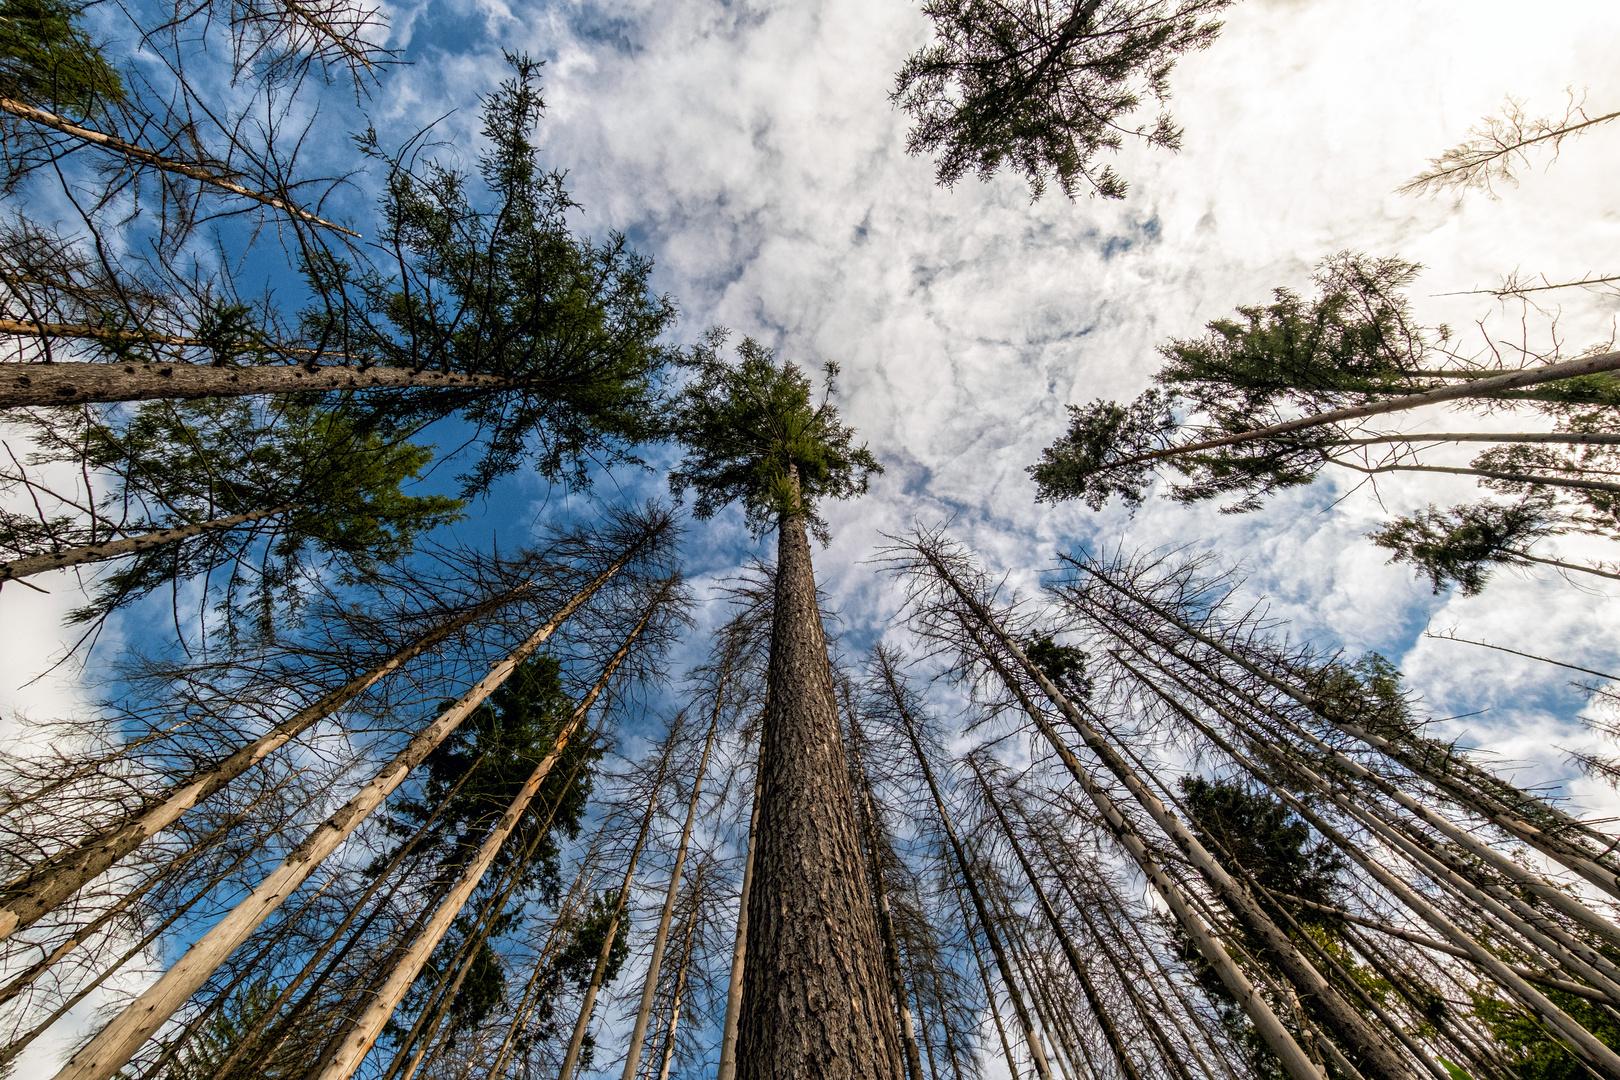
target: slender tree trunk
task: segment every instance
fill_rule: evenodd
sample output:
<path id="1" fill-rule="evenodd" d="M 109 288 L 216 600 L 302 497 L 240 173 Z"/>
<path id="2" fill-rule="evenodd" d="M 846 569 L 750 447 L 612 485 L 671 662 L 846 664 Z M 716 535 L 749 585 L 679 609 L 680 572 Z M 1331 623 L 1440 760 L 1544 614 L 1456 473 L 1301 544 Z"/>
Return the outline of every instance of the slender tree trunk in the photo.
<path id="1" fill-rule="evenodd" d="M 754 887 L 751 894 L 736 1073 L 744 1080 L 902 1080 L 901 1055 L 884 987 L 886 981 L 873 904 L 866 888 L 832 679 L 803 514 L 784 514 L 778 522 L 778 553 L 766 715 L 762 740 L 760 810 Z"/>
<path id="2" fill-rule="evenodd" d="M 1432 465 L 1402 464 L 1371 467 L 1359 466 L 1333 458 L 1333 463 L 1368 475 L 1375 475 L 1399 472 L 1418 472 L 1480 477 L 1487 479 L 1548 486 L 1574 490 L 1614 493 L 1620 492 L 1620 483 L 1530 473 L 1508 472 L 1496 470 Z"/>
<path id="3" fill-rule="evenodd" d="M 670 1016 L 665 1029 L 658 1080 L 668 1080 L 672 1062 L 676 1047 L 675 1039 L 681 1014 L 688 970 L 691 961 L 692 941 L 698 919 L 703 873 L 707 864 L 700 864 L 693 886 L 692 904 L 681 946 L 680 963 L 673 989 Z"/>
<path id="4" fill-rule="evenodd" d="M 1126 1080 L 1141 1080 L 1141 1075 L 1131 1058 L 1089 974 L 1088 966 L 1080 956 L 1040 883 L 1038 877 L 1019 843 L 1006 816 L 991 790 L 977 762 L 970 758 L 969 763 L 979 783 L 987 805 L 992 809 L 1037 899 L 1037 903 L 1059 943 L 1113 1054 L 1117 1066 Z"/>
<path id="5" fill-rule="evenodd" d="M 669 735 L 645 813 L 642 818 L 637 838 L 632 850 L 599 955 L 584 997 L 559 1075 L 560 1080 L 571 1080 L 583 1046 L 583 1042 L 593 1015 L 595 1002 L 604 981 L 623 913 L 633 886 L 636 867 L 658 805 L 657 800 L 675 744 L 676 732 L 672 730 Z"/>
<path id="6" fill-rule="evenodd" d="M 697 814 L 704 778 L 718 727 L 725 680 L 722 679 L 689 803 L 675 862 L 671 875 L 654 941 L 639 1008 L 630 1038 L 622 1080 L 635 1080 L 655 994 L 669 929 L 680 885 L 689 842 Z"/>
<path id="7" fill-rule="evenodd" d="M 1090 749 L 1126 788 L 1219 894 L 1223 903 L 1259 941 L 1269 957 L 1340 1040 L 1357 1054 L 1363 1068 L 1372 1072 L 1376 1080 L 1410 1080 L 1412 1070 L 1380 1034 L 1331 985 L 1243 888 L 1154 794 L 1112 746 L 1100 736 L 1083 714 L 1026 655 L 977 599 L 964 591 L 952 576 L 947 578 L 951 587 L 984 629 L 992 634 L 1025 673 L 1065 717 Z"/>
<path id="8" fill-rule="evenodd" d="M 337 1053 L 314 1080 L 347 1080 L 357 1069 L 430 956 L 522 818 L 529 805 L 597 699 L 661 605 L 667 600 L 676 580 L 671 578 L 659 589 L 630 633 L 602 670 L 601 675 L 557 734 L 552 747 L 528 778 L 464 872 L 371 1001 L 352 1032 L 344 1040 Z"/>
<path id="9" fill-rule="evenodd" d="M 1223 945 L 1188 903 L 1185 895 L 1104 790 L 1089 775 L 1026 694 L 1021 684 L 1001 665 L 1000 660 L 980 643 L 980 650 L 1015 697 L 1097 811 L 1112 834 L 1152 884 L 1176 920 L 1246 1014 L 1292 1080 L 1325 1080 L 1322 1071 L 1304 1052 Z M 919 548 L 941 578 L 956 589 L 956 583 L 930 550 Z"/>
<path id="10" fill-rule="evenodd" d="M 993 985 L 978 948 L 977 935 L 973 933 L 974 920 L 969 913 L 966 901 L 961 894 L 959 886 L 953 877 L 951 883 L 962 917 L 968 948 L 972 955 L 986 996 L 986 1006 L 989 1011 L 1003 1051 L 1003 1056 L 1012 1080 L 1019 1080 L 1018 1067 L 1004 1026 L 1000 1017 Z"/>
<path id="11" fill-rule="evenodd" d="M 884 870 L 886 849 L 879 832 L 876 807 L 872 796 L 870 779 L 865 770 L 860 747 L 864 739 L 852 707 L 847 710 L 851 733 L 850 741 L 857 789 L 857 815 L 863 831 L 870 868 L 885 959 L 900 1024 L 901 1039 L 909 1080 L 922 1080 L 922 1068 L 913 1027 L 907 985 L 901 970 L 898 942 L 888 896 Z"/>
<path id="12" fill-rule="evenodd" d="M 1250 673 L 1267 685 L 1300 704 L 1327 723 L 1379 751 L 1437 787 L 1461 807 L 1481 817 L 1571 869 L 1612 896 L 1620 898 L 1620 875 L 1596 862 L 1590 853 L 1528 821 L 1494 793 L 1508 785 L 1446 747 L 1414 735 L 1410 749 L 1333 714 L 1308 694 L 1256 664 L 1233 649 L 1088 563 L 1076 563 L 1082 570 Z M 1513 789 L 1513 797 L 1535 803 L 1537 810 L 1574 832 L 1591 833 L 1587 826 L 1553 806 Z"/>
<path id="13" fill-rule="evenodd" d="M 0 564 L 0 583 L 70 566 L 89 564 L 140 553 L 205 534 L 224 531 L 286 513 L 299 504 L 288 503 L 272 508 L 248 512 L 174 528 L 161 529 L 112 541 L 85 545 L 56 552 L 25 557 Z"/>
<path id="14" fill-rule="evenodd" d="M 197 941 L 154 985 L 138 997 L 57 1073 L 56 1080 L 109 1080 L 257 927 L 404 781 L 408 774 L 527 659 L 544 643 L 564 616 L 555 616 L 501 661 L 462 698 L 411 739 L 387 766 L 300 844 L 249 896 Z M 561 748 L 563 737 L 547 760 L 547 768 Z"/>
<path id="15" fill-rule="evenodd" d="M 894 682 L 894 674 L 880 652 L 879 669 L 889 686 L 914 755 L 918 762 L 959 873 L 998 968 L 999 973 L 1014 1007 L 1039 1080 L 1053 1080 L 1042 1046 L 1022 997 L 1017 988 L 1012 968 L 965 852 L 941 796 L 925 751 L 908 711 L 901 705 L 899 689 Z"/>
<path id="16" fill-rule="evenodd" d="M 359 239 L 358 234 L 314 215 L 279 198 L 250 189 L 228 178 L 220 169 L 208 168 L 166 157 L 152 150 L 77 124 L 47 111 L 17 100 L 0 97 L 0 111 L 81 140 L 131 162 L 184 176 L 280 210 L 302 221 L 336 230 Z"/>
<path id="17" fill-rule="evenodd" d="M 1229 435 L 1175 446 L 1160 450 L 1128 456 L 1110 464 L 1108 468 L 1117 468 L 1269 438 L 1301 430 L 1467 398 L 1488 398 L 1503 391 L 1620 369 L 1620 351 L 1598 356 L 1552 364 L 1464 382 L 1427 391 L 1407 394 L 1364 405 L 1330 411 Z"/>
<path id="18" fill-rule="evenodd" d="M 720 1056 L 716 1080 L 735 1080 L 737 1043 L 747 946 L 748 911 L 753 879 L 760 804 L 759 796 L 762 780 L 762 760 L 756 767 L 756 780 L 740 894 L 734 948 L 722 1032 Z"/>
<path id="19" fill-rule="evenodd" d="M 290 393 L 322 393 L 416 389 L 476 390 L 493 393 L 521 390 L 528 385 L 521 379 L 503 376 L 376 365 L 328 364 L 280 364 L 237 366 L 160 362 L 14 362 L 0 364 L 0 408 L 12 408 L 154 400 L 188 400 Z M 120 340 L 141 336 L 120 334 Z"/>
<path id="20" fill-rule="evenodd" d="M 83 886 L 197 805 L 326 717 L 352 701 L 389 674 L 464 627 L 528 593 L 528 586 L 519 586 L 441 624 L 372 669 L 326 695 L 192 779 L 169 790 L 153 804 L 113 824 L 10 883 L 0 892 L 6 899 L 0 910 L 0 941 L 30 925 L 75 894 Z M 515 655 L 520 663 L 654 538 L 649 532 L 630 545 L 615 561 L 575 595 Z"/>

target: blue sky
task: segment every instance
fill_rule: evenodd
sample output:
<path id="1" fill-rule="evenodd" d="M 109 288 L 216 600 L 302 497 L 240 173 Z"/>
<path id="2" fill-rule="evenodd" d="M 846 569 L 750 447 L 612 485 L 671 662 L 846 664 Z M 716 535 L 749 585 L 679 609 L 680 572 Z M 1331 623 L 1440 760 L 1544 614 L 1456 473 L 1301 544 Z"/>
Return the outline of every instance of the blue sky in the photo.
<path id="1" fill-rule="evenodd" d="M 1274 499 L 1261 513 L 1233 517 L 1153 499 L 1138 512 L 1038 506 L 1023 470 L 1062 429 L 1065 403 L 1137 394 L 1158 364 L 1153 346 L 1287 286 L 1304 290 L 1317 261 L 1343 249 L 1418 259 L 1428 267 L 1413 291 L 1420 316 L 1493 342 L 1554 333 L 1552 316 L 1504 311 L 1487 298 L 1433 295 L 1489 285 L 1513 270 L 1564 278 L 1619 270 L 1620 222 L 1611 169 L 1620 125 L 1567 145 L 1555 166 L 1539 158 L 1502 197 L 1424 200 L 1393 191 L 1512 93 L 1533 113 L 1561 113 L 1568 86 L 1600 113 L 1620 107 L 1620 7 L 1597 0 L 1568 0 L 1531 13 L 1521 4 L 1363 0 L 1248 0 L 1231 8 L 1220 41 L 1177 67 L 1170 106 L 1186 133 L 1179 155 L 1126 146 L 1115 164 L 1132 186 L 1124 202 L 1030 200 L 1014 177 L 936 188 L 930 163 L 904 153 L 906 123 L 886 102 L 894 69 L 928 34 L 919 6 L 900 0 L 721 3 L 704 0 L 524 4 L 515 0 L 433 0 L 385 5 L 408 65 L 387 73 L 366 107 L 387 145 L 437 119 L 441 155 L 474 163 L 479 95 L 503 77 L 502 49 L 545 57 L 547 162 L 568 170 L 584 232 L 622 231 L 657 260 L 656 283 L 680 303 L 682 342 L 717 324 L 758 338 L 813 370 L 830 359 L 843 365 L 839 407 L 889 469 L 863 501 L 825 508 L 837 538 L 815 556 L 823 583 L 855 641 L 882 635 L 898 602 L 894 585 L 866 561 L 884 533 L 941 520 L 1027 591 L 1059 550 L 1076 544 L 1208 548 L 1248 570 L 1249 588 L 1304 637 L 1390 656 L 1439 715 L 1473 714 L 1450 730 L 1546 779 L 1566 774 L 1558 747 L 1584 741 L 1567 673 L 1479 648 L 1423 637 L 1426 626 L 1611 671 L 1620 636 L 1611 601 L 1547 574 L 1505 575 L 1480 597 L 1434 596 L 1362 537 L 1390 515 L 1476 497 L 1466 480 L 1401 480 L 1354 492 L 1339 478 Z M 18 689 L 55 647 L 43 632 L 72 601 L 66 576 L 48 597 L 7 589 L 0 698 L 10 710 L 65 711 L 77 691 L 70 678 Z M 520 474 L 474 508 L 462 534 L 515 539 L 563 496 Z M 689 567 L 703 587 L 757 550 L 734 514 L 691 529 Z M 1575 350 L 1610 336 L 1620 306 L 1614 295 L 1560 294 L 1555 332 Z M 359 112 L 335 94 L 312 152 L 340 163 Z M 619 484 L 639 498 L 660 490 L 659 477 L 622 473 Z M 1614 798 L 1588 781 L 1570 788 L 1595 810 Z M 1605 558 L 1602 545 L 1560 540 L 1565 554 Z"/>

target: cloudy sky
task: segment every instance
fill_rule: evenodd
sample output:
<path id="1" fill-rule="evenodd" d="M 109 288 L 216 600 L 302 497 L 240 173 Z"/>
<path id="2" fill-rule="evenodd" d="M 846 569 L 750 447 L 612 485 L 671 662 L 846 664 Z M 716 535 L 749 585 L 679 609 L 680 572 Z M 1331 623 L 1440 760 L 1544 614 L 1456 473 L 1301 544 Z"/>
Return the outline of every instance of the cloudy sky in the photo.
<path id="1" fill-rule="evenodd" d="M 896 604 L 892 587 L 866 561 L 884 533 L 945 519 L 995 567 L 1031 587 L 1057 551 L 1082 544 L 1212 549 L 1249 571 L 1249 588 L 1304 637 L 1391 656 L 1438 715 L 1463 715 L 1451 732 L 1498 751 L 1540 781 L 1567 774 L 1558 748 L 1586 742 L 1565 672 L 1473 646 L 1423 637 L 1426 627 L 1613 671 L 1620 638 L 1610 599 L 1547 574 L 1502 576 L 1481 598 L 1436 597 L 1362 537 L 1387 515 L 1474 497 L 1472 484 L 1428 478 L 1356 491 L 1340 476 L 1238 518 L 1153 500 L 1136 513 L 1036 506 L 1024 469 L 1064 427 L 1064 404 L 1140 392 L 1158 364 L 1153 346 L 1287 285 L 1304 291 L 1317 261 L 1342 249 L 1408 257 L 1428 267 L 1413 292 L 1421 317 L 1499 340 L 1526 332 L 1545 341 L 1547 320 L 1503 311 L 1487 298 L 1434 295 L 1490 285 L 1514 269 L 1562 278 L 1620 270 L 1620 225 L 1611 173 L 1620 124 L 1567 145 L 1555 166 L 1540 158 L 1502 198 L 1414 199 L 1393 190 L 1512 94 L 1533 113 L 1562 112 L 1570 86 L 1598 113 L 1620 108 L 1620 6 L 1601 0 L 1562 0 L 1533 17 L 1525 4 L 1374 0 L 1246 0 L 1230 10 L 1221 39 L 1175 69 L 1170 106 L 1186 137 L 1178 155 L 1127 147 L 1115 163 L 1132 187 L 1124 202 L 1030 200 L 1015 177 L 938 189 L 929 162 L 905 154 L 906 121 L 886 101 L 896 67 L 930 32 L 919 5 L 900 0 L 719 3 L 709 0 L 536 4 L 504 0 L 432 0 L 391 5 L 393 41 L 413 63 L 389 75 L 371 105 L 385 138 L 439 117 L 448 153 L 475 146 L 476 94 L 494 88 L 505 48 L 547 58 L 545 143 L 551 163 L 567 168 L 589 232 L 623 231 L 657 260 L 657 284 L 680 302 L 685 341 L 718 324 L 762 340 L 811 368 L 833 359 L 843 366 L 839 406 L 888 468 L 863 501 L 826 508 L 837 537 L 817 566 L 847 625 L 867 638 L 881 632 Z M 64 579 L 50 596 L 6 589 L 0 710 L 60 711 L 75 687 L 61 680 L 24 686 L 57 647 L 45 630 L 73 600 Z M 1557 332 L 1574 350 L 1609 337 L 1619 305 L 1613 296 L 1561 295 Z M 689 557 L 699 576 L 725 574 L 748 545 L 737 516 L 695 529 Z M 522 477 L 479 513 L 529 519 L 547 494 Z M 1587 781 L 1569 789 L 1595 811 L 1613 801 Z M 1599 558 L 1607 553 L 1566 539 L 1557 550 Z"/>

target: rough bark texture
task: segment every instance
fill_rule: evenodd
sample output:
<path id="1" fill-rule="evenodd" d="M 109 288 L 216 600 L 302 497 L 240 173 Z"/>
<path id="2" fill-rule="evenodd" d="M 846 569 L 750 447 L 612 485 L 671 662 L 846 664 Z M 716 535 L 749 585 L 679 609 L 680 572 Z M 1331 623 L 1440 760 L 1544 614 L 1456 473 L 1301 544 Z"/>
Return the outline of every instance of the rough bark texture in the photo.
<path id="1" fill-rule="evenodd" d="M 0 363 L 0 408 L 166 399 L 193 399 L 289 393 L 417 388 L 502 390 L 520 388 L 520 381 L 506 377 L 386 366 L 274 364 L 237 367 L 181 363 L 101 363 L 75 362 Z"/>
<path id="2" fill-rule="evenodd" d="M 759 826 L 755 839 L 755 877 L 748 902 L 748 930 L 736 1073 L 743 1080 L 902 1080 L 903 1067 L 887 991 L 878 932 L 862 863 L 804 517 L 784 515 L 779 524 L 775 608 L 768 678 L 769 694 L 762 748 Z"/>

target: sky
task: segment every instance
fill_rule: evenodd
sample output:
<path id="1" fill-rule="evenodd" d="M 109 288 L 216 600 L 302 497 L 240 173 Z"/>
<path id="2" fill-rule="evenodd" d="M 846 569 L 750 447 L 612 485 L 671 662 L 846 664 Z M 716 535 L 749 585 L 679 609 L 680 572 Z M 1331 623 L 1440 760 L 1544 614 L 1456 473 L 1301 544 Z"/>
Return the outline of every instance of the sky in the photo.
<path id="1" fill-rule="evenodd" d="M 887 101 L 895 69 L 930 33 L 919 5 L 901 0 L 726 4 L 705 0 L 587 3 L 432 0 L 388 4 L 392 42 L 406 57 L 367 106 L 386 141 L 440 118 L 441 153 L 470 155 L 478 142 L 475 95 L 494 89 L 506 49 L 545 58 L 547 163 L 567 169 L 585 232 L 619 231 L 656 260 L 655 283 L 680 304 L 682 342 L 718 325 L 758 339 L 811 370 L 830 360 L 842 366 L 836 404 L 887 468 L 863 500 L 824 507 L 836 539 L 815 555 L 820 578 L 852 641 L 891 633 L 898 591 L 869 560 L 886 535 L 941 521 L 1019 588 L 1032 592 L 1059 550 L 1191 546 L 1244 569 L 1248 592 L 1303 639 L 1392 658 L 1449 735 L 1492 752 L 1526 782 L 1559 782 L 1591 814 L 1620 812 L 1614 793 L 1570 773 L 1561 750 L 1590 742 L 1568 671 L 1424 633 L 1448 633 L 1613 671 L 1620 634 L 1610 598 L 1547 573 L 1504 573 L 1478 598 L 1435 594 L 1363 537 L 1389 516 L 1478 497 L 1468 480 L 1430 477 L 1359 488 L 1337 475 L 1239 517 L 1152 499 L 1137 511 L 1037 505 L 1025 469 L 1063 429 L 1065 404 L 1135 396 L 1157 368 L 1156 345 L 1287 287 L 1308 292 L 1313 265 L 1340 250 L 1406 257 L 1427 267 L 1412 291 L 1419 316 L 1481 342 L 1559 338 L 1573 351 L 1610 337 L 1620 305 L 1614 294 L 1559 293 L 1554 313 L 1505 311 L 1488 297 L 1439 295 L 1491 285 L 1512 270 L 1563 279 L 1620 270 L 1612 166 L 1620 124 L 1566 144 L 1554 165 L 1543 155 L 1499 196 L 1416 198 L 1394 190 L 1512 94 L 1533 114 L 1562 113 L 1568 87 L 1596 114 L 1620 108 L 1620 5 L 1569 0 L 1534 9 L 1504 2 L 1247 0 L 1230 8 L 1217 43 L 1176 66 L 1168 106 L 1185 133 L 1179 154 L 1127 145 L 1114 162 L 1131 187 L 1124 201 L 1031 199 L 1015 176 L 937 187 L 930 161 L 905 153 L 907 121 Z M 50 596 L 8 587 L 0 630 L 0 713 L 63 714 L 83 695 L 71 671 L 25 686 L 59 646 L 57 617 L 74 603 L 70 578 L 56 577 Z M 747 537 L 738 512 L 692 527 L 686 557 L 701 589 L 769 547 Z M 477 508 L 466 530 L 519 530 L 558 504 L 535 477 L 517 476 Z M 1562 537 L 1546 550 L 1602 559 L 1603 545 Z M 657 494 L 657 476 L 620 475 L 626 495 Z M 1402 424 L 1444 424 L 1438 416 L 1412 416 Z"/>

